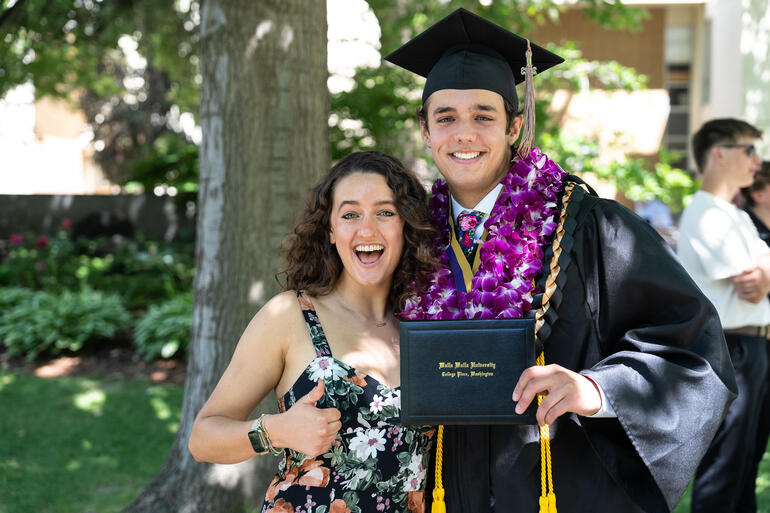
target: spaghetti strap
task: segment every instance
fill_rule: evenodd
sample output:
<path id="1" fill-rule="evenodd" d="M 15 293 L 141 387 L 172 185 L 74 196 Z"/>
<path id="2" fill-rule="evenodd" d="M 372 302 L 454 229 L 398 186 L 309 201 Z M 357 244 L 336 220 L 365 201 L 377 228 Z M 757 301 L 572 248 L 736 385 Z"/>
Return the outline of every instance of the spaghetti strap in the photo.
<path id="1" fill-rule="evenodd" d="M 298 289 L 297 295 L 301 310 L 307 326 L 317 357 L 327 356 L 331 356 L 331 351 L 328 342 L 313 305 L 310 299 L 304 291 Z"/>

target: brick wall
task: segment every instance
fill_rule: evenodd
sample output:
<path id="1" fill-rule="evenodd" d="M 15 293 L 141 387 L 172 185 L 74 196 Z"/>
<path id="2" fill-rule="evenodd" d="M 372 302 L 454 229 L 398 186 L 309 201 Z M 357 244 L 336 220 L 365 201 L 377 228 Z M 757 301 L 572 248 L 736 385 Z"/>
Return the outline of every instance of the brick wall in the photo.
<path id="1" fill-rule="evenodd" d="M 575 41 L 585 58 L 591 60 L 615 60 L 623 65 L 635 68 L 637 72 L 647 75 L 649 79 L 647 87 L 652 89 L 663 88 L 664 31 L 665 21 L 665 9 L 661 7 L 647 7 L 650 17 L 642 23 L 642 31 L 636 32 L 604 30 L 590 20 L 580 9 L 570 9 L 560 14 L 558 25 L 547 24 L 524 35 L 541 45 L 551 42 L 561 44 L 567 41 Z"/>

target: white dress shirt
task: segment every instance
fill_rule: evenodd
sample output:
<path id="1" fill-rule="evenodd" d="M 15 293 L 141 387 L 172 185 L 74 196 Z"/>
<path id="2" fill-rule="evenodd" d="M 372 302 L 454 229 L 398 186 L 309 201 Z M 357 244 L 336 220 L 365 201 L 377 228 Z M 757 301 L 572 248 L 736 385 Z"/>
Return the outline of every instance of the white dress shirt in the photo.
<path id="1" fill-rule="evenodd" d="M 502 191 L 503 185 L 499 184 L 489 192 L 473 209 L 467 209 L 461 205 L 450 195 L 452 206 L 452 213 L 454 220 L 455 226 L 457 226 L 457 220 L 460 214 L 474 210 L 484 213 L 484 217 L 476 227 L 473 238 L 474 242 L 478 241 L 484 233 L 484 223 L 489 217 L 499 194 Z"/>

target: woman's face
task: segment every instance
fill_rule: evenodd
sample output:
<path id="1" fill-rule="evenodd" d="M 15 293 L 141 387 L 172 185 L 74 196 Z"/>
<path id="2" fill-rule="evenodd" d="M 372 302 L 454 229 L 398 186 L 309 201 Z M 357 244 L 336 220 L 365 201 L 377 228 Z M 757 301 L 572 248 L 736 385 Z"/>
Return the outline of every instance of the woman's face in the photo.
<path id="1" fill-rule="evenodd" d="M 376 173 L 354 172 L 338 181 L 333 192 L 333 202 L 330 221 L 330 242 L 335 245 L 344 267 L 342 274 L 363 286 L 385 286 L 389 288 L 392 281 L 392 276 L 400 260 L 404 243 L 403 233 L 404 221 L 397 211 L 394 196 L 384 177 Z"/>

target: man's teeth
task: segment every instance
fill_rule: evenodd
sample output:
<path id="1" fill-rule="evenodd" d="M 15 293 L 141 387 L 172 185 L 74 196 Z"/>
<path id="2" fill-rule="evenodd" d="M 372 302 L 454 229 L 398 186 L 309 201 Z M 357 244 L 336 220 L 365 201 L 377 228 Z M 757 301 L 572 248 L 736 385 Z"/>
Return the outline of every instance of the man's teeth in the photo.
<path id="1" fill-rule="evenodd" d="M 452 154 L 452 155 L 457 158 L 467 160 L 473 159 L 479 156 L 481 152 L 456 152 Z"/>
<path id="2" fill-rule="evenodd" d="M 355 247 L 355 250 L 361 252 L 369 252 L 383 250 L 384 246 L 377 244 L 373 244 L 371 245 L 359 245 Z"/>

